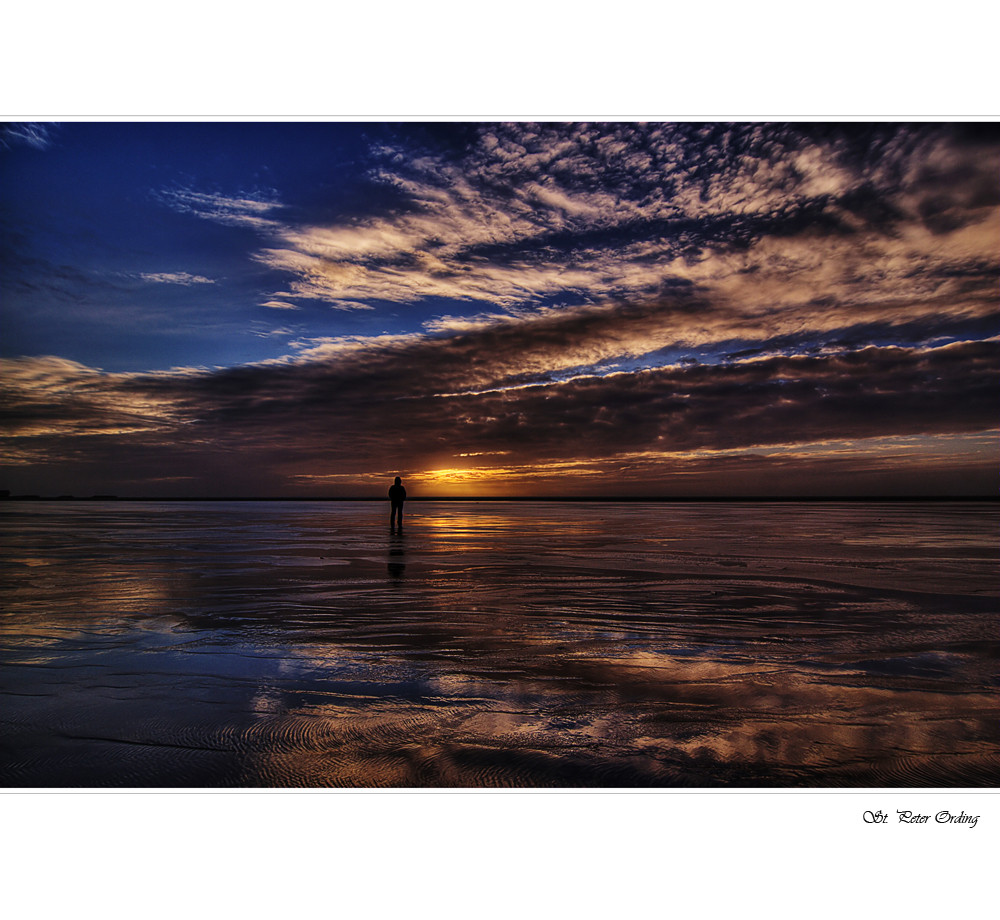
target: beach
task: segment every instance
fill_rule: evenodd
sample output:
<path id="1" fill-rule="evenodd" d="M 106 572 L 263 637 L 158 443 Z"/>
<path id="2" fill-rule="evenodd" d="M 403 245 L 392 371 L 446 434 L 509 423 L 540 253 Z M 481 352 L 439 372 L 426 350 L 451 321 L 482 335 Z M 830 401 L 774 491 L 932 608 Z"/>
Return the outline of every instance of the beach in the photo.
<path id="1" fill-rule="evenodd" d="M 571 502 L 409 501 L 402 533 L 390 533 L 388 502 L 4 501 L 0 550 L 0 786 L 15 788 L 495 788 L 664 788 L 987 787 L 1000 781 L 997 724 L 998 505 L 988 502 Z"/>

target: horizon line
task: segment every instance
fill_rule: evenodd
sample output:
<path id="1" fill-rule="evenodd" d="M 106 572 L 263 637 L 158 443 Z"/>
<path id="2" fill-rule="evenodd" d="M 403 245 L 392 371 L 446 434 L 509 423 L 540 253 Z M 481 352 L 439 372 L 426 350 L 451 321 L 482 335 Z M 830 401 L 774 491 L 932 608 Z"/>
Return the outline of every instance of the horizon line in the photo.
<path id="1" fill-rule="evenodd" d="M 846 495 L 813 494 L 785 495 L 734 495 L 730 496 L 708 495 L 673 496 L 667 495 L 571 495 L 489 496 L 467 495 L 454 496 L 434 495 L 407 496 L 406 502 L 440 501 L 445 502 L 583 502 L 623 503 L 718 502 L 832 502 L 979 501 L 1000 501 L 999 494 L 915 494 L 893 495 L 866 494 Z M 12 501 L 39 501 L 44 502 L 71 501 L 174 502 L 386 502 L 387 497 L 379 495 L 355 496 L 144 496 L 122 496 L 111 494 L 43 496 L 38 494 L 0 495 L 0 502 Z"/>

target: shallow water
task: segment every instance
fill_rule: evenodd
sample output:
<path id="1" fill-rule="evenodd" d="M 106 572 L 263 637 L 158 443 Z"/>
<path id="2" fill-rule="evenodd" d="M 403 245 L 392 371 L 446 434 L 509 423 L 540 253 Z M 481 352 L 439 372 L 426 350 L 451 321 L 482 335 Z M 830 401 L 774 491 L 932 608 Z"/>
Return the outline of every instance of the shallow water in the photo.
<path id="1" fill-rule="evenodd" d="M 389 534 L 387 505 L 376 503 L 52 503 L 7 501 L 0 506 L 0 785 L 11 787 L 430 786 L 716 787 L 981 786 L 997 785 L 998 529 L 1000 508 L 983 503 L 834 503 L 670 504 L 409 502 L 404 534 Z"/>

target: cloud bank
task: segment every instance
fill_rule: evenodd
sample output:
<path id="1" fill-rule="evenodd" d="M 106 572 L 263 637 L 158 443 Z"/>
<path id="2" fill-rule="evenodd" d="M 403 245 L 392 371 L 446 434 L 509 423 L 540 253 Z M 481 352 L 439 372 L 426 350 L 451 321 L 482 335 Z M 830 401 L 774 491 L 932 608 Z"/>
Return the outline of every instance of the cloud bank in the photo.
<path id="1" fill-rule="evenodd" d="M 890 472 L 900 457 L 916 467 L 932 461 L 953 474 L 964 469 L 978 483 L 985 467 L 995 471 L 997 341 L 965 342 L 924 349 L 873 346 L 830 354 L 753 357 L 717 365 L 674 365 L 642 370 L 580 373 L 560 379 L 538 371 L 546 345 L 526 365 L 515 360 L 524 331 L 493 330 L 445 340 L 427 337 L 331 342 L 297 361 L 210 371 L 190 369 L 152 375 L 103 373 L 54 358 L 8 361 L 2 371 L 6 464 L 36 465 L 41 457 L 90 464 L 92 473 L 126 481 L 139 469 L 153 480 L 184 472 L 209 495 L 229 487 L 315 494 L 366 489 L 394 471 L 407 471 L 437 491 L 451 485 L 491 480 L 498 491 L 585 490 L 625 493 L 650 489 L 677 494 L 686 474 L 723 470 L 732 489 L 764 466 L 820 466 L 847 460 L 833 489 L 842 492 L 861 470 Z"/>

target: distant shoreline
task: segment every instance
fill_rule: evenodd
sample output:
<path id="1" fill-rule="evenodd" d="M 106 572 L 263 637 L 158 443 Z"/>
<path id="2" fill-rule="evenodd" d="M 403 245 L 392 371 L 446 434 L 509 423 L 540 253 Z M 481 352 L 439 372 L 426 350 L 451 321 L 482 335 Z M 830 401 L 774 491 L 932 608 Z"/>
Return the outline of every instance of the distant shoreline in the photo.
<path id="1" fill-rule="evenodd" d="M 1000 502 L 999 495 L 915 495 L 897 496 L 875 495 L 840 496 L 621 496 L 412 496 L 407 498 L 407 502 L 506 502 L 613 503 L 795 503 L 808 502 L 820 503 L 905 502 Z M 383 502 L 388 500 L 382 495 L 346 497 L 316 496 L 294 497 L 266 496 L 220 496 L 150 497 L 105 495 L 83 496 L 0 495 L 0 502 L 256 502 Z"/>

